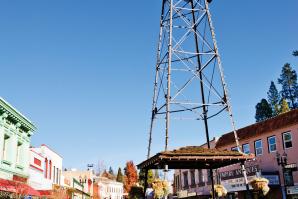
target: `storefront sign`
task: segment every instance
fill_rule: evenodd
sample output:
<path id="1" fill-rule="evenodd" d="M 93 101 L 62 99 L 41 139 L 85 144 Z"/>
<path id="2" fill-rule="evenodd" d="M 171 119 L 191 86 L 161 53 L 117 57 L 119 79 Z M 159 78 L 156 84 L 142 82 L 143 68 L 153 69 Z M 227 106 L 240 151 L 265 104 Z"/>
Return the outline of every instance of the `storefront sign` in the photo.
<path id="1" fill-rule="evenodd" d="M 237 178 L 226 180 L 222 180 L 221 183 L 227 190 L 229 192 L 233 192 L 242 191 L 246 190 L 246 186 L 245 181 L 243 177 L 239 178 Z M 248 181 L 250 181 L 256 176 L 249 176 L 248 179 Z M 251 189 L 252 189 L 251 185 L 250 188 Z"/>
<path id="2" fill-rule="evenodd" d="M 243 176 L 241 168 L 237 169 L 223 172 L 220 173 L 220 176 L 221 180 L 226 180 L 231 179 L 238 178 Z M 247 176 L 252 176 L 256 174 L 256 173 L 259 169 L 258 165 L 252 165 L 254 166 L 246 167 Z"/>
<path id="3" fill-rule="evenodd" d="M 196 192 L 190 192 L 192 193 L 188 193 L 189 198 L 191 196 L 196 196 L 197 195 Z"/>
<path id="4" fill-rule="evenodd" d="M 293 186 L 291 187 L 287 187 L 287 192 L 289 195 L 294 194 L 298 194 L 298 186 Z"/>

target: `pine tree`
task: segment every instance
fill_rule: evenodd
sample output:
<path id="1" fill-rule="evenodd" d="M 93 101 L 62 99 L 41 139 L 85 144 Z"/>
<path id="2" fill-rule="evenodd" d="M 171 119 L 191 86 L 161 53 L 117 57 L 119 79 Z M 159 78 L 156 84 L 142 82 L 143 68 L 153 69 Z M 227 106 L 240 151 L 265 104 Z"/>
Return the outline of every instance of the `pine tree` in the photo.
<path id="1" fill-rule="evenodd" d="M 109 174 L 114 175 L 114 172 L 111 166 L 109 168 Z"/>
<path id="2" fill-rule="evenodd" d="M 269 104 L 266 99 L 262 99 L 261 102 L 258 103 L 255 108 L 256 108 L 256 112 L 255 116 L 256 122 L 258 122 L 263 121 L 272 117 L 272 110 Z"/>
<path id="3" fill-rule="evenodd" d="M 293 52 L 293 56 L 298 56 L 298 50 L 294 51 Z"/>
<path id="4" fill-rule="evenodd" d="M 280 97 L 279 93 L 276 87 L 274 82 L 272 80 L 270 86 L 268 93 L 267 91 L 267 96 L 268 102 L 272 110 L 272 115 L 274 116 L 278 115 L 279 110 L 279 106 L 277 105 L 279 105 Z"/>
<path id="5" fill-rule="evenodd" d="M 280 114 L 285 113 L 290 111 L 290 109 L 288 105 L 288 102 L 284 99 L 282 99 L 280 107 L 280 111 L 279 112 Z"/>
<path id="6" fill-rule="evenodd" d="M 119 182 L 123 183 L 123 176 L 121 168 L 119 167 L 117 175 L 116 181 Z"/>
<path id="7" fill-rule="evenodd" d="M 133 162 L 134 161 L 129 161 L 126 163 L 125 172 L 125 177 L 124 184 L 124 188 L 127 193 L 129 193 L 132 186 L 136 184 L 138 180 L 137 170 Z"/>
<path id="8" fill-rule="evenodd" d="M 282 72 L 279 79 L 278 78 L 278 83 L 282 85 L 282 87 L 281 94 L 284 99 L 290 102 L 291 105 L 290 108 L 293 109 L 297 108 L 298 92 L 297 76 L 296 71 L 292 69 L 289 63 L 287 63 L 283 66 L 282 71 Z"/>

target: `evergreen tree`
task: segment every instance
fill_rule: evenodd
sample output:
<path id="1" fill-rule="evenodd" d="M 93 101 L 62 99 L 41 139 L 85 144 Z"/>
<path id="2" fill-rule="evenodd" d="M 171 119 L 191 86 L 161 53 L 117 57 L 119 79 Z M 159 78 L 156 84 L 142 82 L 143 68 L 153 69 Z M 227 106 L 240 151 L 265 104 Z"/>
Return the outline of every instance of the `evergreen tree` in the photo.
<path id="1" fill-rule="evenodd" d="M 123 183 L 123 176 L 121 168 L 119 167 L 117 175 L 116 181 L 119 182 Z"/>
<path id="2" fill-rule="evenodd" d="M 146 185 L 145 184 L 145 172 L 144 170 L 140 170 L 139 175 L 139 184 L 142 186 Z M 147 179 L 147 183 L 150 184 L 154 181 L 155 177 L 153 172 L 154 171 L 150 170 L 149 169 Z"/>
<path id="3" fill-rule="evenodd" d="M 282 71 L 282 72 L 279 79 L 278 78 L 278 83 L 282 85 L 282 87 L 281 94 L 284 99 L 290 102 L 291 105 L 290 108 L 293 109 L 297 108 L 298 92 L 297 76 L 296 71 L 292 69 L 289 63 L 287 63 L 283 66 Z"/>
<path id="4" fill-rule="evenodd" d="M 111 166 L 109 168 L 109 174 L 114 175 L 114 172 Z"/>
<path id="5" fill-rule="evenodd" d="M 280 107 L 280 111 L 279 112 L 280 114 L 285 113 L 290 111 L 290 109 L 288 105 L 288 102 L 284 99 L 282 99 Z"/>
<path id="6" fill-rule="evenodd" d="M 255 116 L 256 122 L 258 122 L 268 119 L 272 117 L 272 110 L 269 104 L 266 99 L 262 99 L 261 102 L 258 103 L 255 108 L 256 108 L 256 112 Z"/>
<path id="7" fill-rule="evenodd" d="M 298 50 L 294 51 L 293 52 L 293 56 L 298 56 Z"/>
<path id="8" fill-rule="evenodd" d="M 267 94 L 268 102 L 272 110 L 272 115 L 274 116 L 278 115 L 279 110 L 279 106 L 277 105 L 279 105 L 280 97 L 279 93 L 276 87 L 274 82 L 272 80 L 270 86 L 268 93 L 267 91 Z"/>

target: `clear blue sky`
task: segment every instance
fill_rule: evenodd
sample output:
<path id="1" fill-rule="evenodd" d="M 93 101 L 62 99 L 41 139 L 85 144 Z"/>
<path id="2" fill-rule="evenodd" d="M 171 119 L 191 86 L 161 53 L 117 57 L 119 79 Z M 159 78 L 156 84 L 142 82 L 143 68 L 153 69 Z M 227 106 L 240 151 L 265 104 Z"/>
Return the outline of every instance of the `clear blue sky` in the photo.
<path id="1" fill-rule="evenodd" d="M 141 1 L 133 0 L 126 1 L 62 0 L 41 1 L 37 0 L 28 0 L 24 1 L 0 1 L 0 66 L 1 74 L 0 95 L 35 123 L 38 129 L 32 140 L 34 147 L 44 143 L 50 146 L 64 157 L 64 167 L 85 168 L 87 163 L 96 163 L 100 160 L 113 167 L 124 166 L 126 160 L 133 160 L 137 163 L 145 158 L 151 105 L 156 45 L 159 30 L 160 0 Z M 271 81 L 277 79 L 284 63 L 289 61 L 297 71 L 298 59 L 291 56 L 291 52 L 298 47 L 298 0 L 281 1 L 257 0 L 248 1 L 214 0 L 211 7 L 216 34 L 231 97 L 237 126 L 242 127 L 254 122 L 254 106 L 261 98 L 265 97 Z M 205 139 L 196 139 L 180 134 L 175 139 L 175 145 L 202 144 Z M 218 124 L 215 136 L 226 131 L 226 127 Z M 163 149 L 158 142 L 154 146 L 156 151 Z"/>

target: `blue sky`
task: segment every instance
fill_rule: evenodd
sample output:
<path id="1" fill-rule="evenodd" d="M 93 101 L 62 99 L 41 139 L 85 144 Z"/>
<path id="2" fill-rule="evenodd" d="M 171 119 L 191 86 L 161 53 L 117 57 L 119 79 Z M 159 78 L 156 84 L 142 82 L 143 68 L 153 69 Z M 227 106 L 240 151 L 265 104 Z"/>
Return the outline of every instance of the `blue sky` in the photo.
<path id="1" fill-rule="evenodd" d="M 152 95 L 156 44 L 158 36 L 161 1 L 102 1 L 56 0 L 48 1 L 29 0 L 25 1 L 0 1 L 0 64 L 1 74 L 0 95 L 35 123 L 38 129 L 32 140 L 33 145 L 47 144 L 64 157 L 64 167 L 85 168 L 87 163 L 102 161 L 108 166 L 123 167 L 126 160 L 133 160 L 137 163 L 145 159 Z M 213 0 L 211 8 L 216 34 L 230 93 L 237 126 L 242 127 L 254 122 L 254 106 L 261 98 L 265 97 L 271 81 L 277 79 L 284 63 L 290 62 L 297 71 L 298 59 L 291 56 L 291 51 L 298 49 L 297 0 L 289 0 L 283 3 L 266 0 L 260 1 L 219 1 Z M 202 144 L 204 139 L 198 136 L 197 140 L 189 135 L 181 134 L 175 138 L 175 145 Z M 215 136 L 229 129 L 218 124 Z M 163 149 L 158 140 L 154 146 L 156 151 Z"/>

